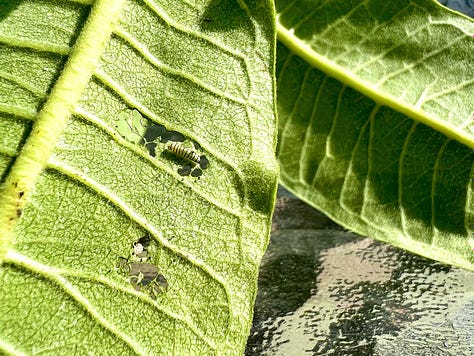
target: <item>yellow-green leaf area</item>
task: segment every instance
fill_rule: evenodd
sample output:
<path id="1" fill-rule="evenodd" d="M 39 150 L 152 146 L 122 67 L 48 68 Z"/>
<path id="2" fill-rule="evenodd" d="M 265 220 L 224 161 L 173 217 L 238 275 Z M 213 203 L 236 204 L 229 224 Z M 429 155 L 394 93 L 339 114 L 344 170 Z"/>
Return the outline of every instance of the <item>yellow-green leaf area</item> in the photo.
<path id="1" fill-rule="evenodd" d="M 474 24 L 472 20 L 450 11 L 431 0 L 412 2 L 355 1 L 351 2 L 323 1 L 308 2 L 298 0 L 290 2 L 277 1 L 277 24 L 279 40 L 277 63 L 279 127 L 279 144 L 278 153 L 283 184 L 300 197 L 321 210 L 346 227 L 361 234 L 376 238 L 437 260 L 470 269 L 474 268 L 474 256 L 469 240 L 473 233 L 474 219 L 473 191 L 474 163 L 474 130 L 472 96 L 474 92 L 474 69 L 470 64 L 474 47 Z"/>
<path id="2" fill-rule="evenodd" d="M 0 73 L 0 165 L 1 299 L 5 301 L 0 312 L 0 324 L 9 326 L 0 330 L 0 351 L 13 354 L 50 353 L 56 354 L 231 355 L 242 354 L 251 324 L 259 261 L 268 242 L 270 218 L 274 202 L 278 172 L 275 155 L 276 129 L 274 102 L 274 10 L 270 1 L 228 2 L 214 7 L 214 1 L 187 2 L 127 1 L 109 0 L 66 2 L 24 0 L 0 6 L 0 62 L 7 66 Z M 179 146 L 188 155 L 170 150 L 171 143 Z"/>

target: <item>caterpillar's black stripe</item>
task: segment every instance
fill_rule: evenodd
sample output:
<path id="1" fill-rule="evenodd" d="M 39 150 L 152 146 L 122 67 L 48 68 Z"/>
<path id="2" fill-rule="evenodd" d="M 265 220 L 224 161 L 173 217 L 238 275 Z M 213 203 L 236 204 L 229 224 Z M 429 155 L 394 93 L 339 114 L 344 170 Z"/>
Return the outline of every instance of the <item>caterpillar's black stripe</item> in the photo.
<path id="1" fill-rule="evenodd" d="M 167 146 L 167 150 L 168 150 L 178 156 L 184 158 L 188 160 L 196 163 L 200 163 L 200 155 L 196 152 L 189 148 L 184 147 L 178 143 L 177 142 L 173 142 Z"/>

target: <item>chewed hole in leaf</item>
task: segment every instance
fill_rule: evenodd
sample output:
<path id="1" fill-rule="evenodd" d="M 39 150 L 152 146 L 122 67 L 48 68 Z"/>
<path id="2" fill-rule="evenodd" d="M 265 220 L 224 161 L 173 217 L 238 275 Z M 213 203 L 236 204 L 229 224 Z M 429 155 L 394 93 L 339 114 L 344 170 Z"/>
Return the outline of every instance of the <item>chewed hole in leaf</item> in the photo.
<path id="1" fill-rule="evenodd" d="M 203 173 L 201 169 L 197 168 L 195 169 L 191 172 L 191 176 L 194 177 L 200 177 L 202 174 Z"/>
<path id="2" fill-rule="evenodd" d="M 168 287 L 168 283 L 165 277 L 160 273 L 158 268 L 154 265 L 149 263 L 135 262 L 131 263 L 129 275 L 130 275 L 130 282 L 136 291 L 141 291 L 148 292 L 152 299 L 156 299 L 157 294 L 164 292 Z"/>
<path id="3" fill-rule="evenodd" d="M 200 158 L 200 162 L 199 164 L 202 170 L 203 169 L 207 169 L 209 165 L 209 162 L 206 156 L 204 155 L 203 154 Z"/>
<path id="4" fill-rule="evenodd" d="M 161 150 L 161 156 L 168 160 L 176 162 L 181 165 L 176 172 L 182 176 L 189 176 L 198 177 L 202 175 L 202 169 L 206 169 L 209 164 L 208 158 L 200 153 L 201 147 L 198 143 L 190 140 L 180 133 L 176 131 L 168 131 L 164 125 L 160 125 L 155 123 L 141 115 L 139 111 L 135 109 L 126 109 L 117 118 L 115 127 L 117 131 L 123 138 L 132 143 L 143 147 L 151 157 L 157 157 Z M 201 169 L 193 169 L 196 164 L 199 164 Z M 195 163 L 189 166 L 189 162 Z"/>
<path id="5" fill-rule="evenodd" d="M 156 296 L 166 290 L 168 286 L 168 282 L 157 266 L 149 261 L 153 259 L 153 255 L 157 248 L 151 242 L 150 235 L 146 235 L 131 244 L 131 249 L 128 257 L 119 257 L 118 269 L 122 271 L 122 273 L 128 276 L 130 284 L 132 285 L 135 290 L 148 293 L 152 299 L 156 299 Z"/>
<path id="6" fill-rule="evenodd" d="M 151 142 L 162 136 L 167 132 L 166 128 L 162 125 L 158 125 L 156 124 L 150 123 L 147 127 L 143 137 L 145 142 Z"/>
<path id="7" fill-rule="evenodd" d="M 127 110 L 122 112 L 121 112 L 117 119 L 117 122 L 115 126 L 116 130 L 127 140 L 133 143 L 142 143 L 144 136 L 146 130 L 148 125 L 148 120 L 143 117 L 137 110 Z"/>
<path id="8" fill-rule="evenodd" d="M 180 168 L 179 168 L 177 172 L 182 176 L 188 176 L 191 172 L 191 168 L 192 168 L 190 164 L 187 164 Z"/>
<path id="9" fill-rule="evenodd" d="M 161 137 L 160 143 L 166 143 L 170 141 L 177 142 L 181 142 L 185 141 L 185 137 L 181 133 L 174 131 L 166 131 Z"/>

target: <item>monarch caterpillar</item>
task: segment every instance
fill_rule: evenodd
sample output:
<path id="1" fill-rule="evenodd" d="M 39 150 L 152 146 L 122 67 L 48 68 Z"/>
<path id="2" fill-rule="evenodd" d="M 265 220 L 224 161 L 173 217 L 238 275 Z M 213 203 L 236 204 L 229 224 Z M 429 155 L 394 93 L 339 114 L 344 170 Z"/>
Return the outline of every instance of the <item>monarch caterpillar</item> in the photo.
<path id="1" fill-rule="evenodd" d="M 189 148 L 184 147 L 178 143 L 177 142 L 173 142 L 167 146 L 167 150 L 173 153 L 178 156 L 198 164 L 200 163 L 201 157 L 198 153 Z"/>

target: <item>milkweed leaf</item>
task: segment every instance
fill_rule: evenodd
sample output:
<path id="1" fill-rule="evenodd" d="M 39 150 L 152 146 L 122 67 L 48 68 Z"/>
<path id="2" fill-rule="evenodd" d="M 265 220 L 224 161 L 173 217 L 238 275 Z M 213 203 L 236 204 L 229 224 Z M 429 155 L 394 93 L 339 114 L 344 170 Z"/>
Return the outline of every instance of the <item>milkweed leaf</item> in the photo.
<path id="1" fill-rule="evenodd" d="M 364 235 L 379 239 L 427 257 L 474 270 L 474 253 L 468 241 L 473 234 L 474 218 L 473 190 L 474 164 L 474 123 L 473 118 L 474 68 L 471 64 L 474 51 L 474 22 L 465 16 L 449 11 L 432 0 L 387 2 L 383 1 L 276 1 L 278 35 L 277 68 L 279 127 L 279 157 L 282 183 L 299 197 L 316 207 L 347 228 Z"/>
<path id="2" fill-rule="evenodd" d="M 0 3 L 0 230 L 0 353 L 27 354 L 142 354 L 177 355 L 242 354 L 251 323 L 258 266 L 267 243 L 278 174 L 275 155 L 276 129 L 273 88 L 275 37 L 273 4 L 269 1 L 243 1 L 159 2 L 152 0 L 97 0 L 55 1 L 21 0 Z M 199 153 L 209 159 L 205 170 L 188 176 L 179 175 L 180 163 L 164 154 L 166 141 L 199 142 Z M 131 245 L 145 235 L 151 238 L 145 252 L 134 246 L 139 260 L 127 263 Z M 256 198 L 250 185 L 257 183 L 262 188 Z M 123 263 L 130 265 L 131 274 L 123 272 Z"/>

